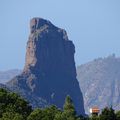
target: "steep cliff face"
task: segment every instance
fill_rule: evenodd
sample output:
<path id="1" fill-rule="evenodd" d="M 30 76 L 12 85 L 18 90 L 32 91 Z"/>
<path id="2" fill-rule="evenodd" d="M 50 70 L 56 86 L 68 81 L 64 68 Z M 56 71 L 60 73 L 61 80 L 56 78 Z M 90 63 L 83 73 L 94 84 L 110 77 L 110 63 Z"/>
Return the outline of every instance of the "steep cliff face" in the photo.
<path id="1" fill-rule="evenodd" d="M 25 91 L 27 91 L 26 94 L 34 95 L 43 99 L 47 101 L 48 104 L 54 104 L 61 108 L 62 108 L 66 96 L 69 95 L 71 96 L 75 105 L 76 109 L 78 113 L 84 114 L 83 99 L 82 95 L 78 82 L 76 78 L 76 71 L 74 59 L 75 48 L 72 42 L 68 38 L 65 30 L 58 28 L 48 21 L 40 18 L 33 18 L 30 22 L 30 32 L 29 39 L 27 43 L 26 61 L 24 69 L 21 75 L 20 75 L 16 77 L 8 83 L 8 85 L 17 88 L 22 89 Z"/>

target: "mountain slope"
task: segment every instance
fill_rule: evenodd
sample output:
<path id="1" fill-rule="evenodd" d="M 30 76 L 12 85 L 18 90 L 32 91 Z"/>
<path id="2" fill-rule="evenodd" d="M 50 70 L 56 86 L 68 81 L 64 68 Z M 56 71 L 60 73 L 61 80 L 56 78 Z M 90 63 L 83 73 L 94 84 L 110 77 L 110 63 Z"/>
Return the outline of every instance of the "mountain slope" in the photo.
<path id="1" fill-rule="evenodd" d="M 94 106 L 98 106 L 98 107 L 102 108 L 106 106 L 111 106 L 111 105 L 116 109 L 120 109 L 120 73 L 120 58 L 117 58 L 113 55 L 106 58 L 100 58 L 90 62 L 82 65 L 77 68 L 77 77 L 79 81 L 80 86 L 83 94 L 84 100 L 84 104 L 86 112 L 88 113 L 90 107 Z"/>
<path id="2" fill-rule="evenodd" d="M 17 75 L 21 73 L 21 70 L 15 69 L 11 69 L 13 70 L 4 71 L 0 71 L 0 83 L 6 83 L 7 82 Z"/>

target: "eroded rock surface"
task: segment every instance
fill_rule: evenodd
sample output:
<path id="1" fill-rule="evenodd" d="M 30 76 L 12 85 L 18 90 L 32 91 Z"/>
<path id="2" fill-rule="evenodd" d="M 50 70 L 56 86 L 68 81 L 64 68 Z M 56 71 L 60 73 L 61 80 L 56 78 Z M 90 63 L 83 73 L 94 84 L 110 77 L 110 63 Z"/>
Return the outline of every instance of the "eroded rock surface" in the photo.
<path id="1" fill-rule="evenodd" d="M 71 96 L 75 105 L 77 112 L 81 114 L 85 114 L 84 113 L 83 99 L 81 91 L 79 87 L 79 84 L 76 78 L 76 71 L 74 59 L 75 48 L 72 42 L 68 39 L 66 31 L 55 26 L 49 21 L 45 20 L 41 18 L 33 18 L 30 22 L 30 32 L 29 39 L 27 43 L 26 60 L 24 69 L 21 75 L 17 76 L 8 83 L 8 85 L 14 87 L 12 88 L 17 88 L 22 89 L 27 96 L 31 96 L 33 95 L 43 99 L 49 104 L 54 104 L 61 108 L 63 107 L 64 101 L 66 96 L 69 95 Z"/>

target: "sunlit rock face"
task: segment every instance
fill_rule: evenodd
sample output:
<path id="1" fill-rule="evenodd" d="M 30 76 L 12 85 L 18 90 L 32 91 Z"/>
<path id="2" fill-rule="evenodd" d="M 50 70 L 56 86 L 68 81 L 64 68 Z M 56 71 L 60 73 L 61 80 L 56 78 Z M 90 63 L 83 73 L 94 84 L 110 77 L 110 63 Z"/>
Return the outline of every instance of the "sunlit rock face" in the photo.
<path id="1" fill-rule="evenodd" d="M 21 75 L 17 76 L 8 83 L 8 85 L 13 87 L 16 88 L 22 89 L 24 92 L 24 96 L 29 96 L 27 97 L 34 95 L 45 100 L 48 105 L 54 104 L 61 108 L 63 107 L 64 102 L 66 95 L 70 95 L 73 100 L 76 109 L 78 113 L 83 114 L 84 114 L 83 98 L 82 95 L 81 91 L 79 87 L 79 84 L 76 78 L 76 71 L 74 59 L 75 48 L 73 42 L 68 39 L 66 31 L 53 25 L 50 21 L 45 20 L 41 18 L 33 18 L 30 22 L 30 32 L 29 39 L 27 43 L 26 58 L 24 69 Z M 42 107 L 44 107 L 44 104 L 42 104 Z M 33 104 L 37 106 L 35 103 Z M 35 101 L 30 101 L 33 102 Z"/>

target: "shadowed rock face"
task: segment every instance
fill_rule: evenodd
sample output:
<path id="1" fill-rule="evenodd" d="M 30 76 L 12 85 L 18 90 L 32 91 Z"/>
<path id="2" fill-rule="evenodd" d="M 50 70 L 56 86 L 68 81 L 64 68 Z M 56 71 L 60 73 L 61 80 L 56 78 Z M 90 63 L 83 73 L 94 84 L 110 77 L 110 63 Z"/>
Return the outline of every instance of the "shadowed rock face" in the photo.
<path id="1" fill-rule="evenodd" d="M 84 114 L 83 99 L 82 95 L 78 82 L 76 78 L 76 71 L 74 59 L 75 48 L 72 42 L 73 41 L 68 40 L 68 38 L 65 30 L 58 28 L 48 21 L 40 18 L 33 18 L 30 22 L 30 32 L 29 39 L 27 43 L 26 61 L 24 69 L 21 75 L 20 75 L 16 77 L 8 83 L 9 86 L 16 87 L 25 91 L 26 91 L 27 96 L 35 94 L 33 95 L 40 97 L 45 100 L 46 100 L 48 104 L 54 104 L 61 108 L 62 108 L 66 96 L 69 95 L 71 96 L 75 105 L 76 109 L 78 113 Z"/>

